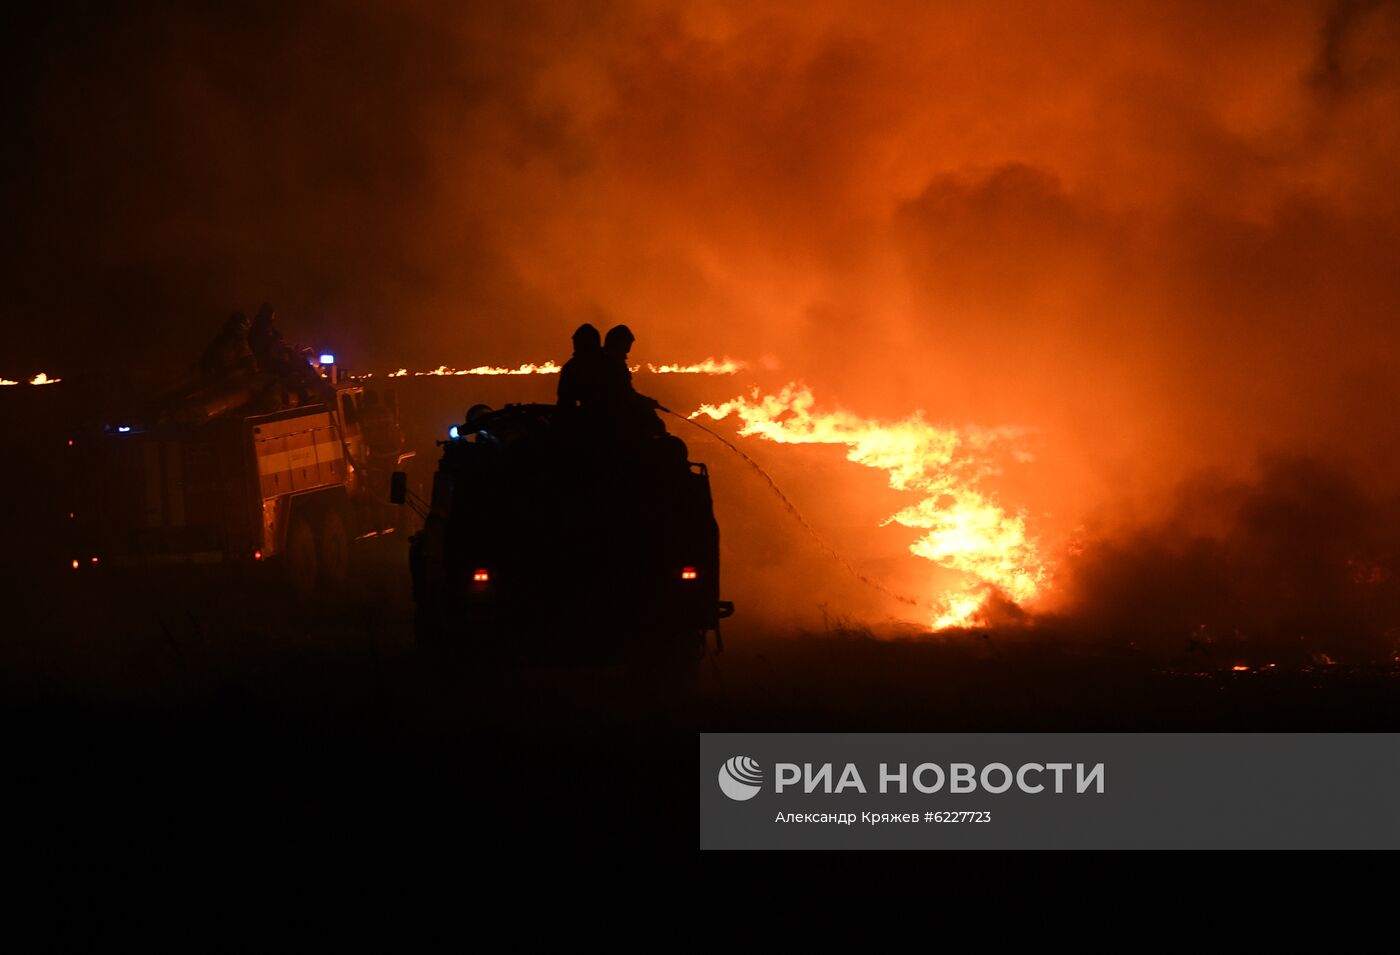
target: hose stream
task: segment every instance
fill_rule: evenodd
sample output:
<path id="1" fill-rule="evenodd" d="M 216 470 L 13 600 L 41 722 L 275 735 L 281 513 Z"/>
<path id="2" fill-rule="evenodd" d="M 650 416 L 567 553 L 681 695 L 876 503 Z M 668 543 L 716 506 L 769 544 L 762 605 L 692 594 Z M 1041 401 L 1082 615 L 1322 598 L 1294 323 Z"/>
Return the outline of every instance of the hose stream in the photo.
<path id="1" fill-rule="evenodd" d="M 931 604 L 894 591 L 882 583 L 861 572 L 816 531 L 766 471 L 746 453 L 723 436 L 694 420 L 664 408 L 657 409 L 693 426 L 711 436 L 739 457 L 762 478 L 792 516 L 806 531 L 823 551 L 831 557 L 851 575 L 862 583 L 906 605 L 932 610 Z"/>

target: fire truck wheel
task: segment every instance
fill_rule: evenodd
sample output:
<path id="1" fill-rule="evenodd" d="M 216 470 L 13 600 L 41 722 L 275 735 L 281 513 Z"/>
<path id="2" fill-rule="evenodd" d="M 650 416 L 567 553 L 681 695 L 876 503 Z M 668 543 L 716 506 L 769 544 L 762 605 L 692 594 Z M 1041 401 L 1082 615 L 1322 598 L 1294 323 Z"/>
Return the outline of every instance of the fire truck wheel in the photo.
<path id="1" fill-rule="evenodd" d="M 307 596 L 313 594 L 317 586 L 318 566 L 316 541 L 311 526 L 304 517 L 295 518 L 288 530 L 285 558 L 287 575 L 292 586 L 299 596 Z"/>
<path id="2" fill-rule="evenodd" d="M 346 522 L 340 511 L 334 508 L 328 508 L 323 515 L 320 525 L 320 533 L 318 553 L 323 580 L 325 584 L 333 586 L 346 585 L 350 575 L 350 540 Z"/>

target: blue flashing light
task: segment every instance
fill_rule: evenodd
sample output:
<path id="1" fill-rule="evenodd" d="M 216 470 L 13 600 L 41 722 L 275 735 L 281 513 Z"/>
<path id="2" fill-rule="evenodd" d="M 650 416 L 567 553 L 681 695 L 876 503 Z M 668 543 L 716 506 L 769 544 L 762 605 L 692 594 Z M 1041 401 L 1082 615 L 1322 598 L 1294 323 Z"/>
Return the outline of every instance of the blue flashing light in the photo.
<path id="1" fill-rule="evenodd" d="M 128 433 L 132 430 L 130 426 L 118 426 L 117 431 L 120 433 Z"/>
<path id="2" fill-rule="evenodd" d="M 319 363 L 322 365 L 331 365 L 335 363 L 335 356 L 331 353 L 322 353 L 319 357 Z"/>
<path id="3" fill-rule="evenodd" d="M 449 437 L 453 440 L 460 440 L 459 427 L 456 425 L 452 425 L 449 430 Z"/>

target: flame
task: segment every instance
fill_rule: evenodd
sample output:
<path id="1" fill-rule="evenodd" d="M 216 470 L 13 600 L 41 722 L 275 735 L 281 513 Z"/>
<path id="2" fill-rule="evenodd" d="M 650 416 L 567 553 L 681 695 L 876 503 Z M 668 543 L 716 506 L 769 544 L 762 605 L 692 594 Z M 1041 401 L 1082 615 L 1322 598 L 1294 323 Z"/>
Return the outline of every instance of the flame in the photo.
<path id="1" fill-rule="evenodd" d="M 656 374 L 694 374 L 717 375 L 733 375 L 748 368 L 748 362 L 734 360 L 726 357 L 719 360 L 708 358 L 701 362 L 695 364 L 685 365 L 678 364 L 646 365 L 649 371 Z"/>
<path id="2" fill-rule="evenodd" d="M 43 385 L 54 384 L 63 380 L 57 377 L 49 377 L 46 373 L 41 371 L 33 377 L 28 380 L 29 385 Z M 0 377 L 0 387 L 17 385 L 21 382 Z"/>
<path id="3" fill-rule="evenodd" d="M 479 366 L 468 369 L 457 369 L 442 365 L 433 370 L 411 372 L 415 376 L 459 376 L 472 375 L 477 376 L 530 375 L 534 374 L 551 375 L 560 373 L 561 367 L 551 360 L 538 364 L 531 363 L 523 364 L 516 368 L 489 366 Z M 389 377 L 401 377 L 408 373 L 401 369 Z"/>
<path id="4" fill-rule="evenodd" d="M 849 461 L 886 471 L 890 488 L 922 494 L 922 498 L 885 520 L 925 532 L 908 547 L 913 554 L 966 575 L 963 587 L 935 595 L 933 629 L 938 630 L 973 624 L 993 594 L 998 592 L 1018 604 L 1036 599 L 1048 583 L 1049 571 L 1039 557 L 1037 541 L 1027 535 L 1024 514 L 1010 514 L 988 493 L 977 487 L 982 478 L 998 470 L 992 456 L 1019 435 L 1014 429 L 953 429 L 930 424 L 920 411 L 902 420 L 888 423 L 864 418 L 843 410 L 817 412 L 815 396 L 804 386 L 790 384 L 775 395 L 758 392 L 717 405 L 702 405 L 691 417 L 705 415 L 718 421 L 734 414 L 743 423 L 738 433 L 780 443 L 847 445 Z"/>
<path id="5" fill-rule="evenodd" d="M 385 375 L 390 378 L 413 376 L 481 376 L 556 375 L 562 370 L 562 365 L 552 360 L 537 363 L 527 363 L 516 367 L 484 366 L 462 369 L 441 365 L 434 369 L 425 371 L 410 371 L 406 368 L 400 368 Z M 649 364 L 645 366 L 652 373 L 661 374 L 733 375 L 749 367 L 748 363 L 726 357 L 722 359 L 707 358 L 700 362 L 691 364 L 669 363 L 657 365 Z M 632 372 L 638 372 L 643 366 L 630 365 Z"/>

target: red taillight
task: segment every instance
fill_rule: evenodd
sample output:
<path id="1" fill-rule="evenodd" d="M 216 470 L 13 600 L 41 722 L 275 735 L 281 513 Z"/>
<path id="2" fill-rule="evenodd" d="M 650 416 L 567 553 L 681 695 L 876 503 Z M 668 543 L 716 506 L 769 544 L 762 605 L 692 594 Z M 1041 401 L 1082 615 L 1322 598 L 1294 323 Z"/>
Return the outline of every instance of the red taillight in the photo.
<path id="1" fill-rule="evenodd" d="M 97 556 L 93 556 L 89 559 L 91 564 L 95 565 L 99 563 L 99 559 Z"/>
<path id="2" fill-rule="evenodd" d="M 261 549 L 255 549 L 253 553 L 253 559 L 256 561 L 261 561 L 264 555 Z"/>
<path id="3" fill-rule="evenodd" d="M 73 570 L 78 570 L 80 566 L 80 561 L 77 559 L 73 559 L 71 562 L 71 566 Z"/>
<path id="4" fill-rule="evenodd" d="M 490 581 L 490 575 L 488 570 L 484 569 L 476 569 L 472 575 L 472 581 L 476 583 L 485 583 Z"/>
<path id="5" fill-rule="evenodd" d="M 698 573 L 696 568 L 692 567 L 684 567 L 681 571 L 680 576 L 682 580 L 694 580 L 698 579 Z"/>

